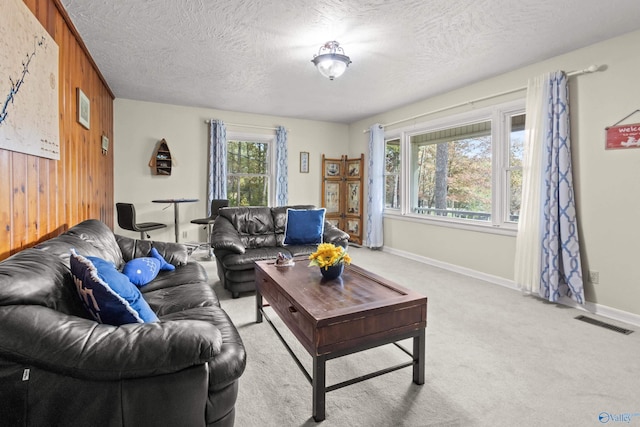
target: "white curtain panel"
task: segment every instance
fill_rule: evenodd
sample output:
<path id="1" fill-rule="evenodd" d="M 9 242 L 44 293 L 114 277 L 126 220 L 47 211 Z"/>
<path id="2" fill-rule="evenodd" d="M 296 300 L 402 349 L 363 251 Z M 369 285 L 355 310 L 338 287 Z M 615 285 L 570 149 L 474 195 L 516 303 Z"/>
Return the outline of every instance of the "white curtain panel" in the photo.
<path id="1" fill-rule="evenodd" d="M 276 206 L 286 206 L 288 203 L 288 160 L 287 137 L 287 130 L 282 126 L 278 126 L 276 130 Z"/>
<path id="2" fill-rule="evenodd" d="M 521 206 L 516 244 L 515 263 L 515 282 L 524 291 L 528 293 L 538 293 L 540 285 L 540 269 L 541 251 L 540 244 L 541 238 L 540 231 L 542 210 L 540 204 L 541 199 L 542 153 L 544 136 L 543 123 L 547 114 L 544 102 L 545 94 L 549 92 L 549 74 L 529 79 L 527 89 L 525 134 L 524 151 L 522 169 L 522 187 Z"/>
<path id="3" fill-rule="evenodd" d="M 515 281 L 524 291 L 535 293 L 548 301 L 556 302 L 562 297 L 567 296 L 579 303 L 584 304 L 584 295 L 578 231 L 572 176 L 570 137 L 569 102 L 567 78 L 563 71 L 546 74 L 529 82 L 527 97 L 527 114 L 523 176 L 523 190 L 515 259 Z"/>
<path id="4" fill-rule="evenodd" d="M 210 122 L 210 127 L 208 173 L 208 186 L 207 205 L 208 215 L 211 215 L 211 201 L 214 199 L 227 199 L 227 156 L 226 127 L 222 121 L 212 119 Z"/>
<path id="5" fill-rule="evenodd" d="M 365 241 L 365 245 L 370 248 L 379 248 L 383 246 L 383 220 L 384 198 L 384 129 L 377 123 L 370 127 L 368 174 L 369 172 L 368 185 L 367 210 L 367 220 Z"/>

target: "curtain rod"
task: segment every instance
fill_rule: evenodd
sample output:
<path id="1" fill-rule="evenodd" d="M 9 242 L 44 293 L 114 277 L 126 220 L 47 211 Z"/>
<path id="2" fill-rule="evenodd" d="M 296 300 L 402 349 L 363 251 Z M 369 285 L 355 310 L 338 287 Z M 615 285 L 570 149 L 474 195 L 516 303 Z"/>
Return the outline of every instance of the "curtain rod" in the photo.
<path id="1" fill-rule="evenodd" d="M 263 129 L 268 130 L 272 130 L 274 131 L 278 129 L 275 127 L 271 127 L 255 125 L 243 124 L 229 123 L 225 122 L 224 121 L 225 125 L 241 127 L 250 128 Z M 211 120 L 205 120 L 204 122 L 207 124 L 211 124 Z M 286 129 L 288 133 L 291 130 L 287 129 Z"/>
<path id="2" fill-rule="evenodd" d="M 513 89 L 497 93 L 472 100 L 423 113 L 407 118 L 384 124 L 379 127 L 383 128 L 404 122 L 409 121 L 429 115 L 441 112 L 482 101 L 506 95 L 513 93 L 522 91 L 528 88 L 524 86 Z M 567 77 L 577 76 L 578 75 L 591 73 L 599 71 L 599 66 L 596 65 L 592 65 L 582 70 L 573 71 L 566 73 Z M 365 133 L 370 132 L 370 129 L 366 129 L 362 131 Z"/>

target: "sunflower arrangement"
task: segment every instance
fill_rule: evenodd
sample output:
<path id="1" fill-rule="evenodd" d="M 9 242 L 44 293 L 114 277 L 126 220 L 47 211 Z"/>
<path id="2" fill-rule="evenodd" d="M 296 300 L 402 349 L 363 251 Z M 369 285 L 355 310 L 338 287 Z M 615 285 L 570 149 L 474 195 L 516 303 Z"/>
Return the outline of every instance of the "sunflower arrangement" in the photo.
<path id="1" fill-rule="evenodd" d="M 312 253 L 309 257 L 310 262 L 308 266 L 318 266 L 321 268 L 328 269 L 328 267 L 335 266 L 341 264 L 351 264 L 351 259 L 347 252 L 343 247 L 328 243 L 321 243 L 318 247 L 316 252 Z"/>

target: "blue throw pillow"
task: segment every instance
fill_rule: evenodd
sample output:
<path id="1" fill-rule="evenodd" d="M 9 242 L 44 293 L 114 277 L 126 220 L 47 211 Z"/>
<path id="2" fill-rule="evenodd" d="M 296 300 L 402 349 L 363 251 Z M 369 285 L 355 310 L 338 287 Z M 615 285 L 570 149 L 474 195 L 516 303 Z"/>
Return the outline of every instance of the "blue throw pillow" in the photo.
<path id="1" fill-rule="evenodd" d="M 284 245 L 306 245 L 322 243 L 326 208 L 320 208 L 318 209 L 287 209 L 287 220 L 285 226 L 285 232 Z"/>
<path id="2" fill-rule="evenodd" d="M 171 271 L 175 270 L 175 266 L 167 262 L 159 253 L 156 248 L 152 248 L 150 252 L 151 257 L 146 257 L 136 258 L 126 263 L 123 269 L 122 273 L 128 277 L 131 283 L 140 287 L 146 285 L 156 278 L 160 270 L 166 270 Z"/>
<path id="3" fill-rule="evenodd" d="M 122 324 L 133 323 L 154 322 L 159 320 L 142 296 L 140 292 L 129 280 L 126 276 L 118 271 L 113 263 L 104 260 L 96 257 L 83 257 L 71 249 L 70 265 L 77 291 L 85 307 L 98 322 L 117 326 Z"/>
<path id="4" fill-rule="evenodd" d="M 156 278 L 160 270 L 160 261 L 151 257 L 142 257 L 133 259 L 127 262 L 123 268 L 122 273 L 128 278 L 130 282 L 139 287 L 144 286 Z"/>

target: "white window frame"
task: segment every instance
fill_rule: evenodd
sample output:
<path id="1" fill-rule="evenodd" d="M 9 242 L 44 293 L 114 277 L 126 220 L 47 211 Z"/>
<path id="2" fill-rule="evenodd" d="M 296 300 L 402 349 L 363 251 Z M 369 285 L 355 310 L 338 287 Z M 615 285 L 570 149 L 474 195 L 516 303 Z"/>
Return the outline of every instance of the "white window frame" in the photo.
<path id="1" fill-rule="evenodd" d="M 510 209 L 510 174 L 512 170 L 522 170 L 522 167 L 511 167 L 509 162 L 510 160 L 511 124 L 510 117 L 515 115 L 526 114 L 524 106 L 516 108 L 503 110 L 504 113 L 502 117 L 503 121 L 502 126 L 504 134 L 505 140 L 503 155 L 504 156 L 501 160 L 502 169 L 498 172 L 502 174 L 504 181 L 504 192 L 502 193 L 505 198 L 503 204 L 504 208 L 502 214 L 504 223 L 511 225 L 516 229 L 518 223 L 509 221 Z"/>
<path id="2" fill-rule="evenodd" d="M 402 201 L 402 190 L 403 186 L 402 181 L 402 147 L 402 142 L 401 135 L 391 136 L 387 137 L 385 133 L 384 143 L 385 165 L 385 169 L 383 177 L 384 181 L 384 186 L 383 184 L 384 192 L 384 198 L 385 205 L 384 209 L 387 211 L 392 211 L 397 213 L 401 211 Z M 395 175 L 387 173 L 386 168 L 386 151 L 387 143 L 393 140 L 399 140 L 400 149 L 399 168 L 398 174 L 400 183 L 399 184 L 399 196 L 400 200 L 399 205 L 397 208 L 386 207 L 386 180 L 387 176 Z"/>
<path id="3" fill-rule="evenodd" d="M 275 141 L 275 135 L 260 134 L 256 134 L 240 132 L 231 132 L 227 131 L 227 142 L 232 141 L 242 141 L 267 144 L 267 165 L 268 185 L 268 206 L 275 206 L 276 201 L 275 190 L 276 157 L 274 151 L 276 146 Z M 227 168 L 227 174 L 230 175 L 229 171 Z"/>
<path id="4" fill-rule="evenodd" d="M 509 119 L 513 114 L 525 114 L 525 99 L 520 99 L 449 116 L 415 124 L 407 127 L 385 132 L 385 141 L 400 137 L 400 153 L 401 165 L 400 178 L 400 210 L 385 208 L 384 215 L 392 218 L 421 223 L 427 223 L 441 226 L 507 235 L 515 235 L 517 231 L 517 223 L 507 221 L 509 206 L 509 184 L 507 180 L 509 164 L 510 132 L 510 123 Z M 486 120 L 491 120 L 492 152 L 492 210 L 491 221 L 481 221 L 457 218 L 422 215 L 413 213 L 411 207 L 411 179 L 409 175 L 411 170 L 411 136 Z"/>

